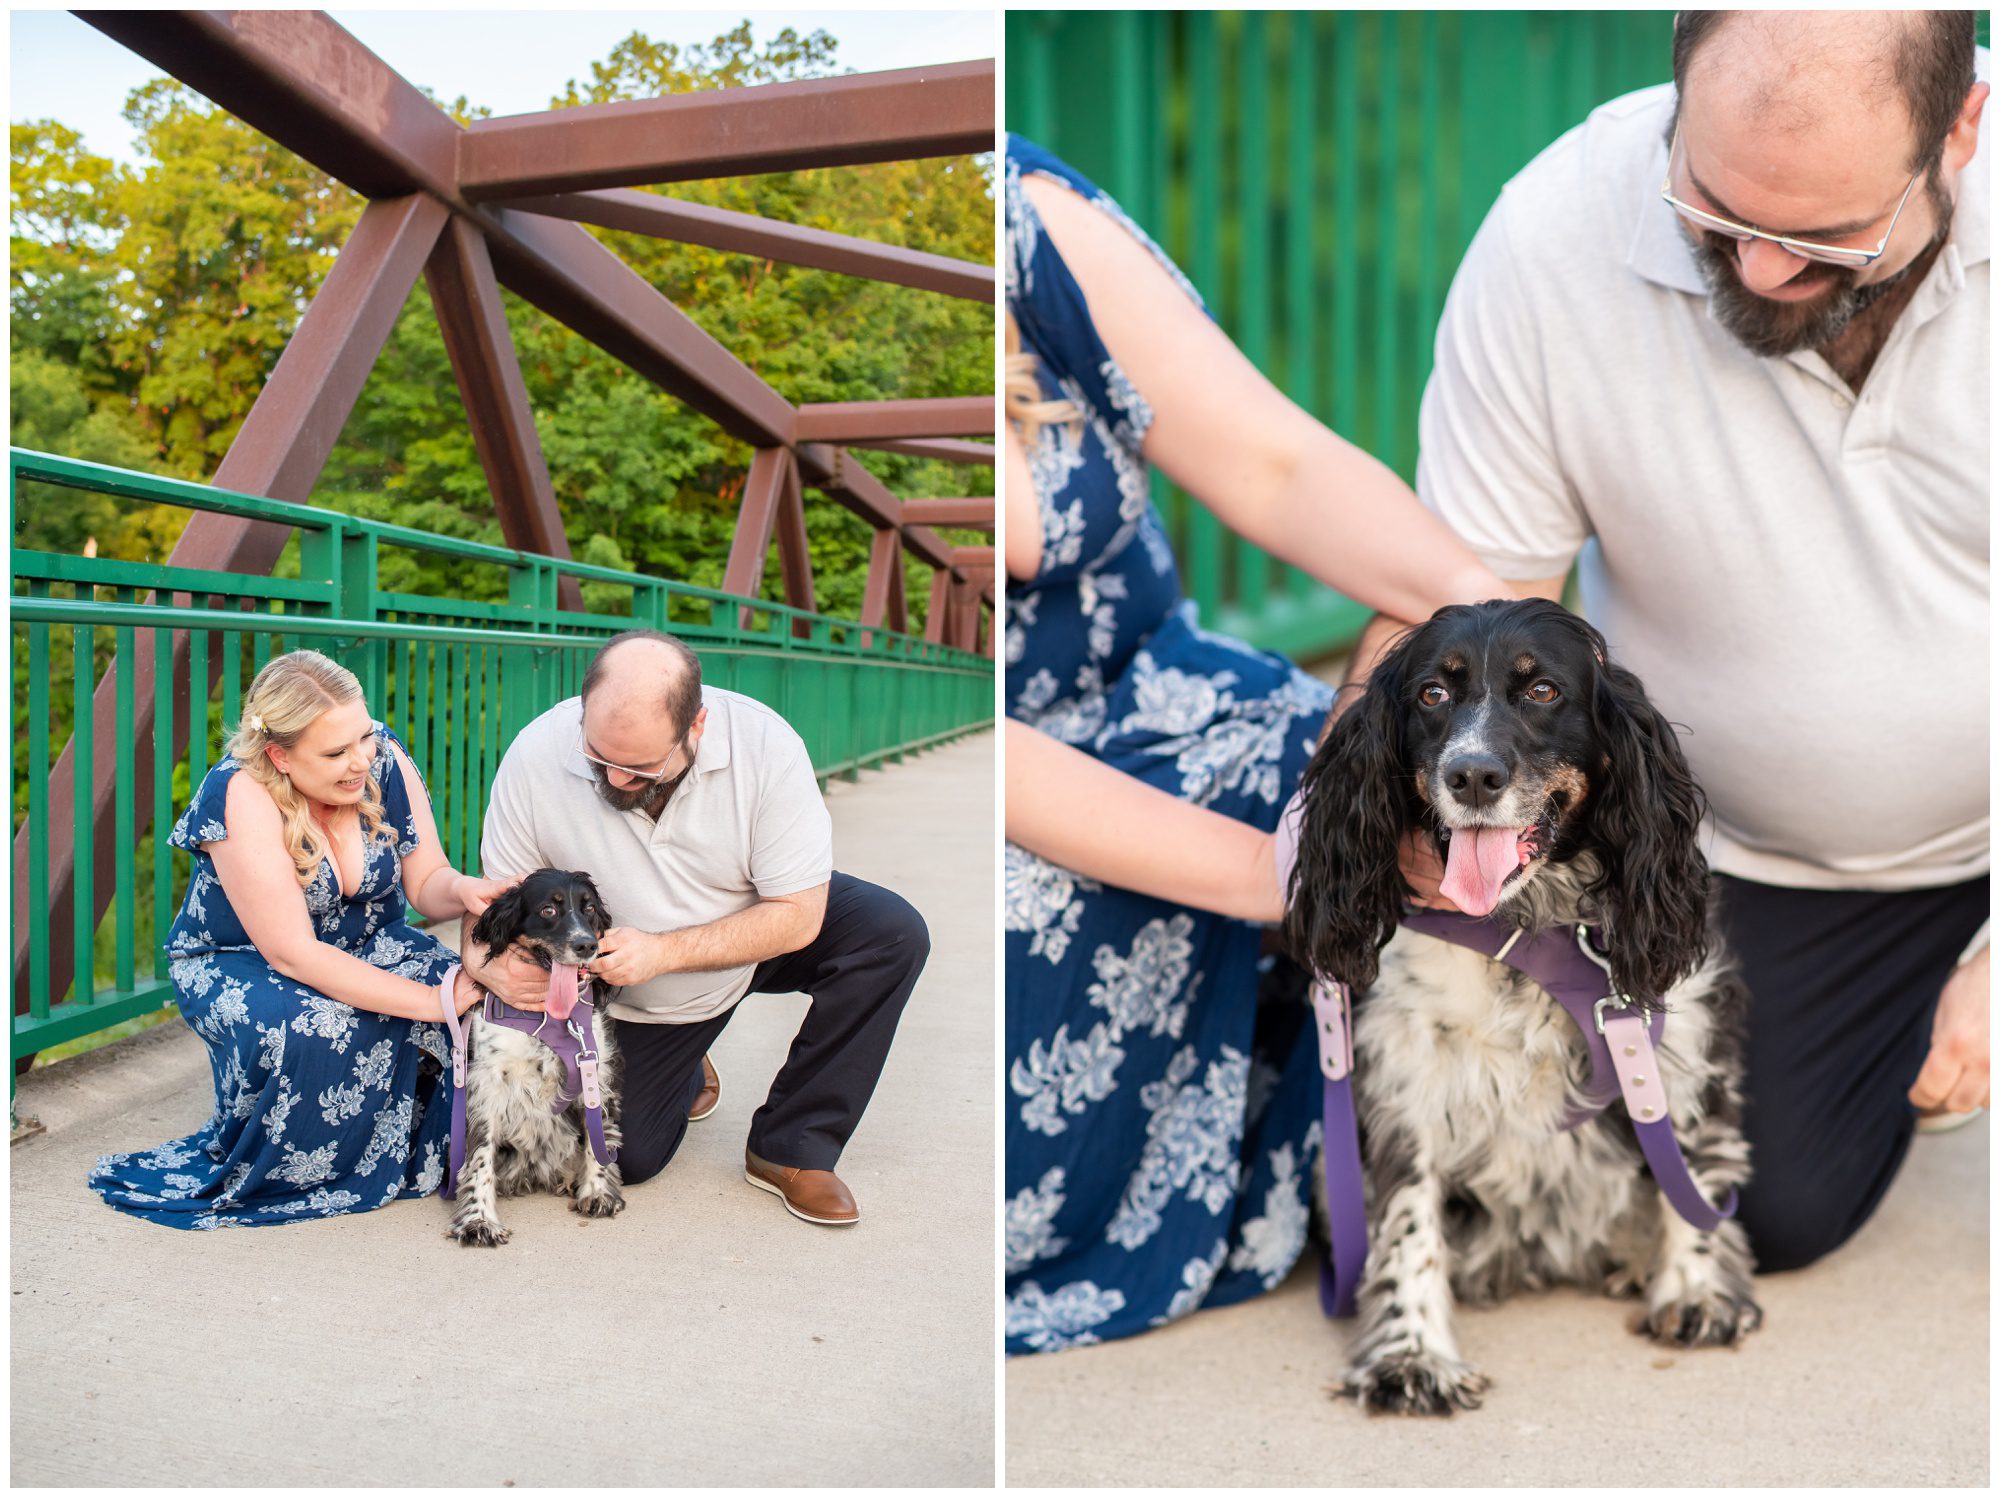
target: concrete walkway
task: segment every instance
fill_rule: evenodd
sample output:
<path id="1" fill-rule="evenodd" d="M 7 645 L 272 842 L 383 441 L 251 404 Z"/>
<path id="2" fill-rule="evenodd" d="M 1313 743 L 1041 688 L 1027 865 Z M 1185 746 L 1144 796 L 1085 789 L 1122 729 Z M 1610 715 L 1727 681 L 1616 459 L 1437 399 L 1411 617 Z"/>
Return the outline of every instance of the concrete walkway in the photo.
<path id="1" fill-rule="evenodd" d="M 986 732 L 830 790 L 838 867 L 899 890 L 927 917 L 934 947 L 877 1093 L 841 1167 L 865 1214 L 852 1230 L 811 1228 L 741 1178 L 744 1133 L 806 1007 L 803 997 L 752 997 L 716 1046 L 723 1098 L 660 1178 L 635 1189 L 618 1219 L 585 1224 L 552 1197 L 509 1203 L 513 1242 L 498 1251 L 463 1250 L 442 1236 L 448 1208 L 433 1198 L 330 1221 L 199 1234 L 170 1231 L 108 1210 L 82 1183 L 97 1154 L 148 1147 L 200 1127 L 213 1101 L 205 1046 L 177 1023 L 24 1078 L 18 1108 L 49 1131 L 11 1150 L 11 1476 L 16 1485 L 990 1485 L 995 1445 L 994 737 Z"/>
<path id="2" fill-rule="evenodd" d="M 1766 1323 L 1739 1351 L 1664 1349 L 1625 1330 L 1629 1304 L 1567 1290 L 1457 1315 L 1462 1351 L 1494 1379 L 1483 1408 L 1442 1420 L 1369 1416 L 1327 1396 L 1352 1328 L 1320 1317 L 1312 1266 L 1303 1266 L 1276 1293 L 1120 1342 L 1009 1361 L 1006 1378 L 1008 1485 L 1555 1486 L 1981 1486 L 1989 1482 L 1988 1120 L 1950 1135 L 1920 1136 L 1879 1214 L 1838 1254 L 1806 1270 L 1759 1280 Z"/>

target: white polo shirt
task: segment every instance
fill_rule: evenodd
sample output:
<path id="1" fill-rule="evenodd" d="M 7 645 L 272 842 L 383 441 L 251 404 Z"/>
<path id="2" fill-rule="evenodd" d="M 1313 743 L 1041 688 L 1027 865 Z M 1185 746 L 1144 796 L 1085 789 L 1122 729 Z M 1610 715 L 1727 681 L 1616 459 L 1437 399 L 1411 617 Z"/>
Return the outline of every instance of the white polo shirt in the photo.
<path id="1" fill-rule="evenodd" d="M 581 698 L 566 699 L 531 722 L 506 750 L 493 783 L 484 825 L 481 865 L 488 878 L 524 874 L 544 866 L 584 871 L 594 879 L 615 925 L 656 932 L 706 924 L 754 905 L 762 898 L 791 894 L 828 882 L 832 871 L 831 824 L 805 745 L 786 720 L 757 700 L 725 689 L 703 687 L 707 720 L 693 766 L 656 823 L 641 811 L 617 812 L 603 801 L 580 745 Z M 721 971 L 672 973 L 624 989 L 608 1011 L 617 1018 L 642 1022 L 692 1023 L 724 1012 L 748 991 L 753 965 Z"/>
<path id="2" fill-rule="evenodd" d="M 1989 867 L 1989 118 L 1960 184 L 1953 229 L 1856 396 L 1816 351 L 1760 359 L 1711 319 L 1705 287 L 1671 208 L 1662 201 L 1672 89 L 1661 85 L 1603 104 L 1509 183 L 1471 246 L 1450 290 L 1422 408 L 1418 493 L 1503 578 L 1559 577 L 1578 558 L 1582 608 L 1672 722 L 1712 806 L 1711 863 L 1726 873 L 1777 886 L 1901 890 L 1974 878 Z"/>

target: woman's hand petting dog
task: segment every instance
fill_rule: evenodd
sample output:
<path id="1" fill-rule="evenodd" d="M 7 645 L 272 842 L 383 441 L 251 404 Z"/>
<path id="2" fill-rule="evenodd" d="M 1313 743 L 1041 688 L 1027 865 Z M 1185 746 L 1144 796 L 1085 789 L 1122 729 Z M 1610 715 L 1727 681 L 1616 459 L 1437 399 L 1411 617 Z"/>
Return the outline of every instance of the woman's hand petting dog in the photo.
<path id="1" fill-rule="evenodd" d="M 607 984 L 623 987 L 645 982 L 669 970 L 669 958 L 664 934 L 645 932 L 630 928 L 615 927 L 605 932 L 599 942 L 597 955 L 588 966 L 592 974 Z"/>
<path id="2" fill-rule="evenodd" d="M 522 876 L 505 878 L 485 879 L 459 874 L 454 891 L 463 907 L 464 913 L 475 917 L 483 914 L 493 900 L 520 883 Z"/>

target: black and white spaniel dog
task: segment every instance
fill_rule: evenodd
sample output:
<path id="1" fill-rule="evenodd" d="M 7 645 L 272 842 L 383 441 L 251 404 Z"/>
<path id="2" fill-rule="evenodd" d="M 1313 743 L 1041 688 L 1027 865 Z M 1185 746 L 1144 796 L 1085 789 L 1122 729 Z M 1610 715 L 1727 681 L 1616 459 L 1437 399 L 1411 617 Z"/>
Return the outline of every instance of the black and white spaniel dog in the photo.
<path id="1" fill-rule="evenodd" d="M 1404 637 L 1377 665 L 1362 700 L 1332 726 L 1303 777 L 1304 821 L 1284 932 L 1295 956 L 1354 991 L 1355 1103 L 1363 1140 L 1370 1240 L 1346 1391 L 1371 1410 L 1444 1414 L 1478 1405 L 1488 1380 L 1460 1356 L 1450 1315 L 1454 1298 L 1474 1305 L 1564 1282 L 1645 1298 L 1644 1331 L 1682 1346 L 1736 1343 L 1759 1325 L 1748 1242 L 1737 1222 L 1699 1233 L 1670 1208 L 1647 1171 L 1622 1101 L 1568 1133 L 1561 1128 L 1587 1074 L 1587 1046 L 1572 1020 L 1534 982 L 1478 952 L 1399 928 L 1406 895 L 1398 849 L 1407 836 L 1431 840 L 1444 863 L 1443 893 L 1471 915 L 1491 913 L 1525 930 L 1592 922 L 1621 992 L 1667 1016 L 1659 1053 L 1675 1132 L 1696 1183 L 1712 1202 L 1748 1181 L 1748 1150 L 1739 1128 L 1746 994 L 1721 943 L 1697 836 L 1704 803 L 1673 733 L 1631 672 L 1611 663 L 1598 631 L 1552 602 L 1531 600 L 1448 607 Z"/>
<path id="2" fill-rule="evenodd" d="M 572 1209 L 589 1217 L 614 1217 L 625 1205 L 618 1166 L 597 1161 L 587 1137 L 581 1098 L 559 1113 L 552 1109 L 565 1083 L 565 1068 L 553 1050 L 528 1034 L 486 1020 L 483 1003 L 467 1012 L 471 1050 L 467 1089 L 466 1149 L 450 1236 L 467 1246 L 499 1246 L 510 1236 L 497 1215 L 497 1199 L 541 1190 L 570 1195 Z M 471 937 L 492 955 L 520 942 L 545 969 L 559 964 L 580 967 L 596 956 L 599 940 L 611 923 L 595 884 L 583 873 L 543 867 L 492 902 L 472 929 Z M 594 1020 L 605 1141 L 612 1154 L 620 1147 L 620 1071 L 614 1023 L 604 1014 L 601 1000 Z M 550 1010 L 547 1022 L 554 1027 L 569 1019 Z"/>

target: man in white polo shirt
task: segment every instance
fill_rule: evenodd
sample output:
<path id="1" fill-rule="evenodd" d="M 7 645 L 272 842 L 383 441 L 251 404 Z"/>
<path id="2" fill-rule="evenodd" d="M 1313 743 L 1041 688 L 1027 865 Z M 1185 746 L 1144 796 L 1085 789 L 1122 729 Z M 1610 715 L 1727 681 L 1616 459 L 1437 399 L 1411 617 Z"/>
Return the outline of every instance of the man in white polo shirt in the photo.
<path id="1" fill-rule="evenodd" d="M 1558 597 L 1574 560 L 1585 612 L 1674 723 L 1712 806 L 1711 856 L 1726 925 L 1753 993 L 1746 1114 L 1755 1175 L 1741 1209 L 1762 1269 L 1795 1268 L 1843 1243 L 1875 1209 L 1905 1154 L 1919 1107 L 1960 1115 L 1986 1103 L 1988 1070 L 1989 163 L 1982 109 L 1988 92 L 1970 12 L 1682 12 L 1676 26 L 1672 85 L 1608 102 L 1510 182 L 1473 242 L 1450 290 L 1421 414 L 1420 496 L 1522 594 Z M 1364 671 L 1403 625 L 1378 618 L 1356 655 Z M 1414 849 L 1406 872 L 1420 891 L 1436 885 Z"/>
<path id="2" fill-rule="evenodd" d="M 521 875 L 547 865 L 590 874 L 615 922 L 590 969 L 622 990 L 608 1012 L 618 1019 L 622 1068 L 621 1175 L 628 1186 L 658 1174 L 677 1149 L 689 1121 L 711 1112 L 720 1087 L 705 1054 L 746 993 L 803 991 L 813 999 L 808 1015 L 750 1130 L 745 1179 L 781 1197 L 794 1216 L 828 1226 L 858 1221 L 858 1207 L 833 1169 L 879 1079 L 899 1018 L 929 952 L 925 922 L 900 895 L 833 870 L 830 822 L 805 745 L 780 715 L 751 697 L 702 684 L 698 656 L 670 635 L 636 629 L 607 641 L 587 670 L 580 693 L 530 722 L 506 751 L 491 790 L 481 850 L 488 876 Z M 489 962 L 469 939 L 460 944 L 475 978 L 517 1008 L 540 1009 L 547 974 L 525 958 L 506 953 Z"/>

